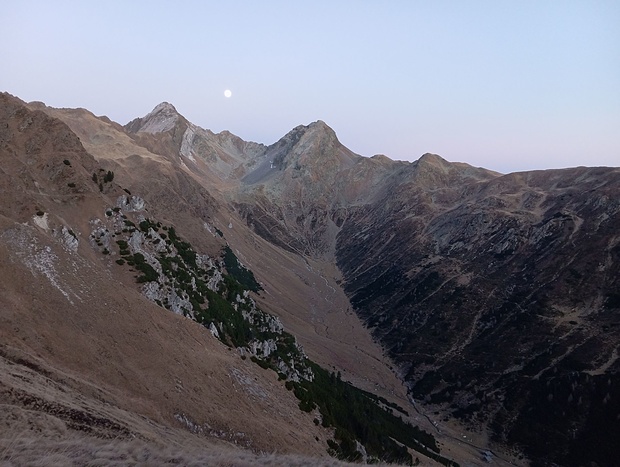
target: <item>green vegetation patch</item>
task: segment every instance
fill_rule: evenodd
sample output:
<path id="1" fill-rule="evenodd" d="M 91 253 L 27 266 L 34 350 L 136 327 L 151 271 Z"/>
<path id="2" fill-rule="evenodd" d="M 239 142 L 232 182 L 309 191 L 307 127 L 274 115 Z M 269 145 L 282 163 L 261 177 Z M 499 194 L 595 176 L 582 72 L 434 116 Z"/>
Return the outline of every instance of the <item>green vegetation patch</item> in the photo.
<path id="1" fill-rule="evenodd" d="M 238 259 L 228 245 L 224 249 L 223 259 L 226 269 L 230 275 L 236 279 L 242 286 L 254 292 L 259 292 L 262 288 L 255 278 L 254 274 L 248 269 L 242 266 L 238 260 Z"/>
<path id="2" fill-rule="evenodd" d="M 159 276 L 157 272 L 145 259 L 144 255 L 140 253 L 134 253 L 132 261 L 136 269 L 143 273 L 137 278 L 137 282 L 142 283 L 144 282 L 157 281 Z"/>
<path id="3" fill-rule="evenodd" d="M 292 386 L 296 396 L 300 401 L 300 410 L 310 411 L 317 406 L 323 419 L 321 425 L 335 427 L 335 439 L 329 443 L 332 454 L 341 459 L 351 461 L 360 461 L 360 454 L 357 450 L 355 440 L 363 444 L 370 455 L 387 462 L 411 464 L 413 461 L 405 446 L 413 449 L 445 465 L 457 465 L 451 461 L 439 455 L 439 450 L 435 438 L 430 434 L 379 407 L 376 402 L 377 397 L 342 380 L 339 375 L 329 372 L 312 362 L 308 362 L 314 374 L 314 381 L 287 382 L 287 388 Z"/>

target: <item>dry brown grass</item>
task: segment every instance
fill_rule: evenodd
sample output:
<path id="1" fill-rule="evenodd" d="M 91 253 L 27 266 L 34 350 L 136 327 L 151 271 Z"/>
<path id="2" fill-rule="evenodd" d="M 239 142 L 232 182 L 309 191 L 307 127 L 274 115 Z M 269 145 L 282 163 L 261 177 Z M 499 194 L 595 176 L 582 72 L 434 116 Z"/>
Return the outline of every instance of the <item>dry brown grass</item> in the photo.
<path id="1" fill-rule="evenodd" d="M 43 439 L 25 433 L 6 438 L 0 438 L 0 466 L 5 467 L 29 466 L 36 467 L 101 466 L 164 466 L 168 465 L 237 467 L 262 465 L 267 466 L 340 466 L 349 465 L 333 459 L 322 459 L 292 455 L 281 455 L 276 453 L 262 454 L 221 446 L 211 446 L 207 444 L 203 447 L 191 446 L 164 446 L 137 440 L 104 440 L 82 437 L 77 437 L 59 440 Z"/>

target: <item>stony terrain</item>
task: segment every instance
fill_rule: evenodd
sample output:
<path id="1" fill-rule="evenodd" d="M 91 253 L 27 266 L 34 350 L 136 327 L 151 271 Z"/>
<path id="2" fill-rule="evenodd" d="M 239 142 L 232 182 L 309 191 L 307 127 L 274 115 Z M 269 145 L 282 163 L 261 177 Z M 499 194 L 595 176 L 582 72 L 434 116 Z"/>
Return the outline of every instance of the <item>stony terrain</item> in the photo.
<path id="1" fill-rule="evenodd" d="M 82 109 L 55 109 L 3 95 L 0 107 L 0 183 L 3 195 L 0 211 L 2 363 L 7 369 L 0 384 L 0 402 L 7 408 L 5 452 L 34 436 L 56 444 L 101 446 L 101 439 L 122 439 L 126 456 L 175 456 L 157 447 L 172 439 L 184 446 L 211 443 L 195 459 L 237 446 L 253 451 L 253 456 L 274 452 L 307 455 L 299 463 L 329 463 L 327 448 L 364 460 L 368 454 L 337 428 L 337 416 L 323 409 L 316 384 L 322 373 L 305 363 L 307 357 L 332 373 L 332 393 L 351 391 L 335 373 L 383 401 L 379 405 L 404 408 L 407 420 L 434 435 L 443 456 L 464 465 L 610 464 L 616 458 L 620 401 L 618 373 L 620 245 L 620 168 L 586 168 L 502 174 L 426 154 L 414 163 L 393 161 L 384 156 L 362 157 L 345 148 L 324 121 L 298 126 L 271 147 L 244 141 L 228 132 L 216 134 L 190 123 L 168 102 L 123 126 Z M 425 463 L 435 462 L 410 448 Z"/>

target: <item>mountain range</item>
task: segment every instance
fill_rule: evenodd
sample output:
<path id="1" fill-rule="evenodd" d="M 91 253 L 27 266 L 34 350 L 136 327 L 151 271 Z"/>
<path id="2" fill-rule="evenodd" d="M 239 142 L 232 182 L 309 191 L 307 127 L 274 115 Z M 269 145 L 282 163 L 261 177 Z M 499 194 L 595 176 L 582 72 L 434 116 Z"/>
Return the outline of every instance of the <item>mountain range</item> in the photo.
<path id="1" fill-rule="evenodd" d="M 5 93 L 0 98 L 0 209 L 1 289 L 0 402 L 6 409 L 0 423 L 6 433 L 0 451 L 19 465 L 32 463 L 31 455 L 53 452 L 58 465 L 65 465 L 81 452 L 109 461 L 110 451 L 123 452 L 127 461 L 160 463 L 174 456 L 192 456 L 190 461 L 219 462 L 209 455 L 232 456 L 237 464 L 332 465 L 331 455 L 347 461 L 477 465 L 613 465 L 619 454 L 616 441 L 620 436 L 620 293 L 620 168 L 590 167 L 503 174 L 426 154 L 414 162 L 394 161 L 383 155 L 361 157 L 343 146 L 332 129 L 322 121 L 296 127 L 271 146 L 245 141 L 229 132 L 214 133 L 189 122 L 169 103 L 158 104 L 150 113 L 123 126 L 83 109 L 55 109 L 38 102 L 26 103 Z"/>

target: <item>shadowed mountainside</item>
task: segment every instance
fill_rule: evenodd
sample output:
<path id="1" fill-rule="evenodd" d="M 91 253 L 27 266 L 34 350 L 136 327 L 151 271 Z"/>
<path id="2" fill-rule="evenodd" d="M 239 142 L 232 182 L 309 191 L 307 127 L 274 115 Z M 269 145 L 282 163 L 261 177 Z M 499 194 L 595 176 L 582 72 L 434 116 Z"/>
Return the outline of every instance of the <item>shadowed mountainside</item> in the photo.
<path id="1" fill-rule="evenodd" d="M 353 306 L 403 370 L 413 398 L 443 407 L 475 428 L 490 426 L 493 439 L 522 446 L 532 460 L 578 466 L 593 460 L 607 466 L 618 455 L 614 440 L 619 436 L 617 419 L 620 407 L 617 349 L 620 338 L 620 323 L 618 294 L 620 271 L 620 238 L 616 230 L 620 223 L 620 170 L 603 168 L 579 169 L 512 174 L 480 183 L 435 183 L 433 190 L 402 187 L 383 203 L 357 211 L 348 219 L 338 237 L 337 256 Z"/>

